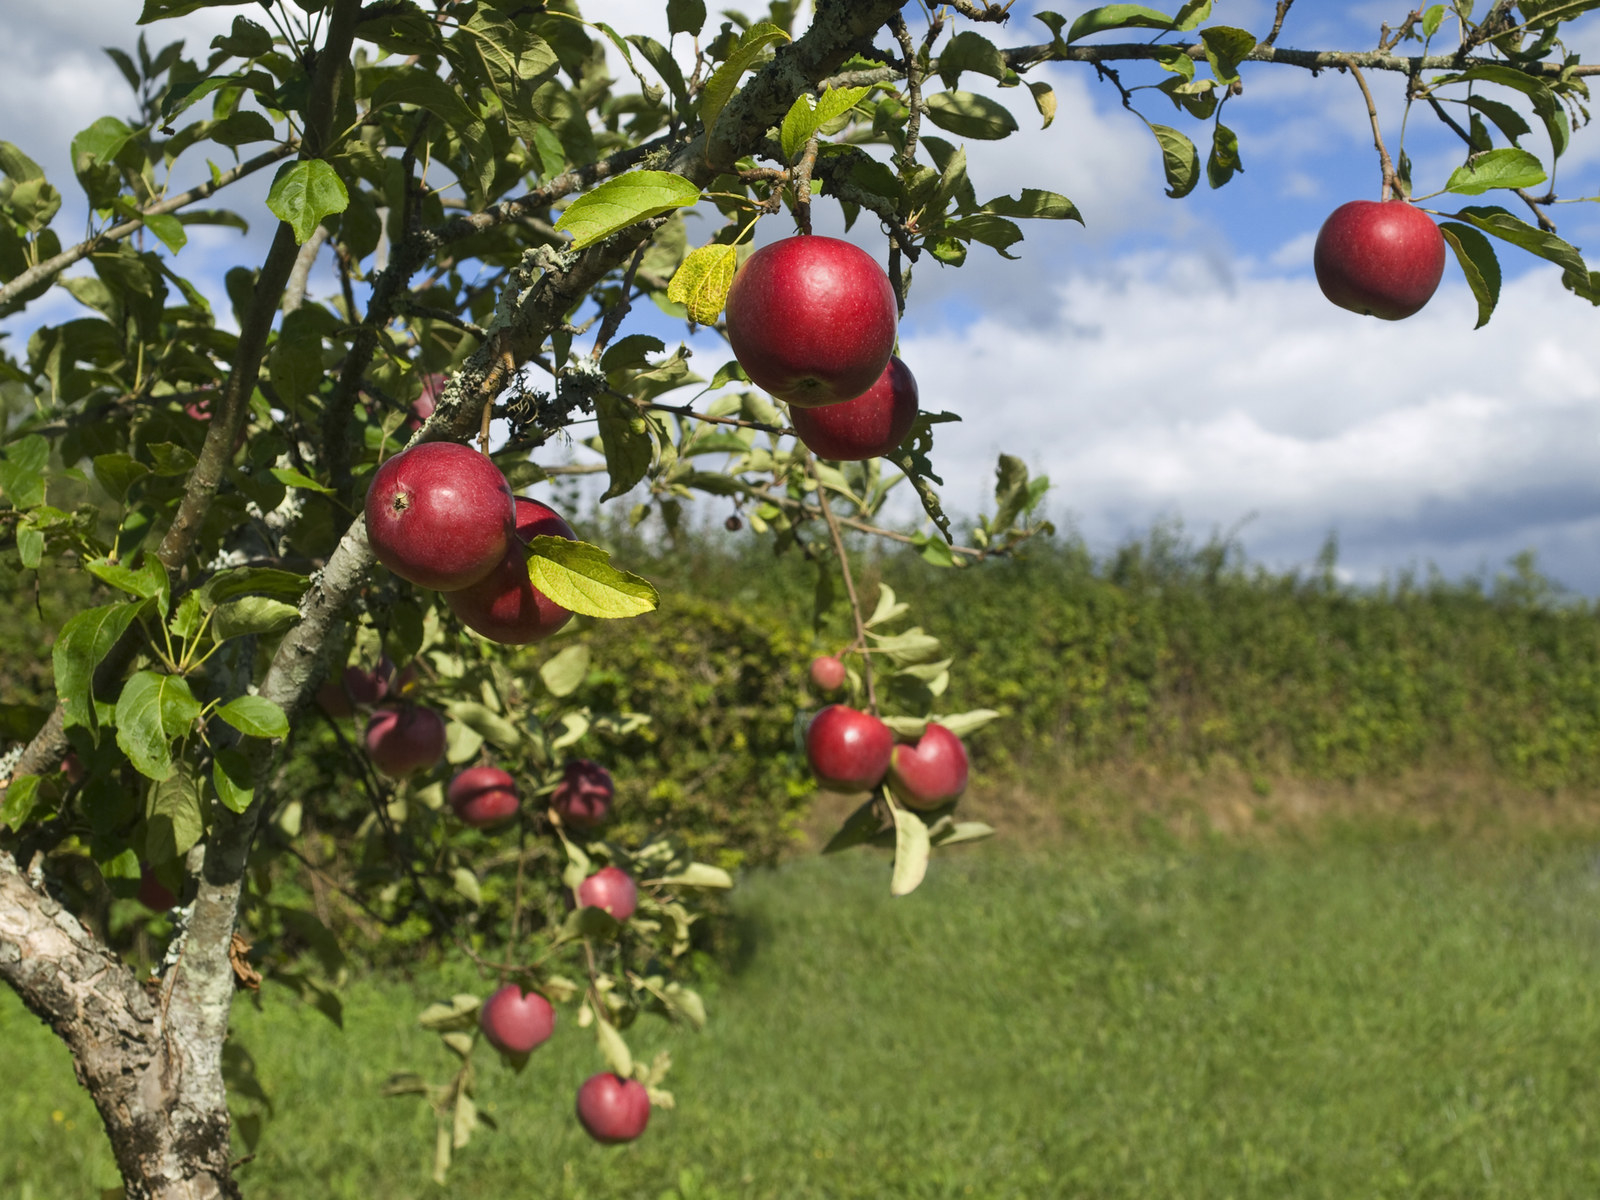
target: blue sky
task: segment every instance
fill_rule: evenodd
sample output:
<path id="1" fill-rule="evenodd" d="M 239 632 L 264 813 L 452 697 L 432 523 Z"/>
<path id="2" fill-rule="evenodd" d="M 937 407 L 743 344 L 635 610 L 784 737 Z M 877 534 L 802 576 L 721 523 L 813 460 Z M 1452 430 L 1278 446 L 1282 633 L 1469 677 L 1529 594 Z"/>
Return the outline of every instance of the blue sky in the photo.
<path id="1" fill-rule="evenodd" d="M 1503 305 L 1487 329 L 1472 332 L 1476 310 L 1453 264 L 1429 308 L 1403 323 L 1378 322 L 1331 307 L 1310 275 L 1310 245 L 1324 216 L 1344 200 L 1377 197 L 1378 171 L 1364 105 L 1350 76 L 1247 63 L 1244 94 L 1227 105 L 1226 122 L 1240 133 L 1245 173 L 1216 193 L 1202 186 L 1181 202 L 1164 196 L 1155 141 L 1088 67 L 1068 63 L 1043 69 L 1061 100 L 1056 124 L 1043 132 L 1025 91 L 992 91 L 1016 113 L 1023 132 L 1003 142 L 966 145 L 980 197 L 1040 185 L 1072 197 L 1088 224 L 1032 222 L 1016 263 L 977 247 L 961 271 L 920 266 L 902 335 L 902 353 L 919 379 L 925 407 L 961 413 L 963 425 L 942 427 L 935 455 L 953 508 L 973 513 L 984 505 L 997 452 L 1014 452 L 1054 480 L 1049 511 L 1103 549 L 1174 517 L 1196 535 L 1237 528 L 1250 554 L 1280 567 L 1310 563 L 1329 531 L 1339 533 L 1345 570 L 1361 581 L 1432 562 L 1451 575 L 1498 570 L 1513 553 L 1532 547 L 1547 571 L 1572 588 L 1600 594 L 1600 312 L 1562 291 L 1555 269 L 1508 249 Z M 132 44 L 138 0 L 56 0 L 52 5 L 0 6 L 0 31 L 15 49 L 0 88 L 1 134 L 44 162 L 75 204 L 65 147 L 75 129 L 128 105 L 125 90 L 96 47 Z M 1403 19 L 1406 3 L 1298 0 L 1278 45 L 1322 49 L 1371 49 L 1382 21 Z M 1407 134 L 1419 188 L 1436 188 L 1461 159 L 1454 137 L 1419 108 Z M 1600 195 L 1600 131 L 1578 130 L 1558 181 L 1565 196 Z M 627 29 L 661 27 L 663 6 L 651 0 L 591 0 L 585 12 Z M 1009 28 L 982 31 L 1004 45 L 1046 40 L 1031 12 L 1048 7 L 1071 19 L 1090 4 L 1016 4 Z M 1600 256 L 1600 211 L 1583 203 L 1556 209 L 1563 236 Z M 1213 20 L 1265 34 L 1273 6 L 1266 0 L 1218 0 Z M 1399 80 L 1370 73 L 1387 139 L 1396 148 L 1402 104 Z M 196 236 L 183 258 L 241 254 L 239 235 L 223 231 Z M 1163 97 L 1139 94 L 1147 116 L 1206 136 Z M 237 10 L 194 13 L 177 31 L 209 39 Z M 1600 57 L 1600 13 L 1580 20 L 1573 50 Z M 259 217 L 251 244 L 269 227 L 258 192 L 235 202 Z M 708 372 L 727 355 L 702 337 L 694 343 Z M 850 236 L 880 255 L 883 239 L 863 221 Z M 640 327 L 678 337 L 683 329 L 641 313 Z M 81 206 L 57 220 L 65 237 L 82 225 Z M 1150 77 L 1150 69 L 1127 68 L 1125 83 Z M 786 232 L 765 221 L 761 240 Z"/>

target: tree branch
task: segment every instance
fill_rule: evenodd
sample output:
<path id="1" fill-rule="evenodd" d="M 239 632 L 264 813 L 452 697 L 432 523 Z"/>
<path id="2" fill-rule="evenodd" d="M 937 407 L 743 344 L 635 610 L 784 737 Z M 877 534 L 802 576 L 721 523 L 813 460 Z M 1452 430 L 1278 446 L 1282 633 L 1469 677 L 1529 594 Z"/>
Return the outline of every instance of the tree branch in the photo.
<path id="1" fill-rule="evenodd" d="M 0 288 L 0 308 L 10 304 L 25 292 L 107 245 L 126 238 L 144 226 L 144 217 L 171 213 L 212 195 L 235 181 L 288 157 L 300 147 L 293 141 L 264 153 L 185 192 L 141 209 L 141 218 L 124 221 L 26 270 Z"/>

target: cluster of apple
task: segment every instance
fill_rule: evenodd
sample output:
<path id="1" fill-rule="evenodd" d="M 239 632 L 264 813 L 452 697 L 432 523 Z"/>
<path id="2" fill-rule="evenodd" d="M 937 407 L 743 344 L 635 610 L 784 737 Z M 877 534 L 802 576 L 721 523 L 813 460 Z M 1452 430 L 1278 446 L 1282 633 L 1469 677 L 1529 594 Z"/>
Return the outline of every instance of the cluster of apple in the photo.
<path id="1" fill-rule="evenodd" d="M 1338 307 L 1387 320 L 1399 320 L 1415 314 L 1431 299 L 1441 280 L 1446 260 L 1446 243 L 1437 225 L 1426 213 L 1403 200 L 1348 202 L 1334 211 L 1320 229 L 1314 248 L 1314 270 L 1323 294 Z"/>
<path id="2" fill-rule="evenodd" d="M 479 1026 L 486 1040 L 501 1052 L 514 1058 L 528 1055 L 552 1036 L 556 1012 L 546 996 L 510 982 L 493 993 L 480 1009 Z M 576 1112 L 585 1130 L 597 1140 L 608 1144 L 632 1140 L 644 1130 L 650 1115 L 650 1101 L 644 1084 L 606 1072 L 591 1077 L 578 1089 Z M 445 793 L 452 809 L 462 822 L 477 829 L 495 826 L 512 818 L 521 807 L 515 781 L 508 772 L 493 766 L 473 766 L 456 774 Z M 586 831 L 596 828 L 609 817 L 614 796 L 613 780 L 607 769 L 590 760 L 569 761 L 549 802 L 565 826 Z M 603 910 L 618 922 L 627 922 L 637 908 L 638 890 L 633 877 L 617 866 L 607 866 L 585 877 L 575 890 L 576 905 Z"/>
<path id="3" fill-rule="evenodd" d="M 907 437 L 918 411 L 918 388 L 909 368 L 893 353 L 897 328 L 897 303 L 889 279 L 871 256 L 849 242 L 819 235 L 800 235 L 775 242 L 752 253 L 736 274 L 726 301 L 727 333 L 734 355 L 752 382 L 788 403 L 797 437 L 817 455 L 829 460 L 860 461 L 891 453 Z"/>
<path id="4" fill-rule="evenodd" d="M 402 579 L 443 593 L 449 607 L 464 624 L 486 638 L 503 644 L 522 645 L 544 640 L 564 626 L 572 614 L 532 586 L 527 569 L 525 543 L 540 535 L 576 539 L 573 531 L 557 512 L 537 500 L 513 496 L 506 478 L 488 457 L 455 442 L 426 442 L 400 453 L 382 464 L 373 477 L 365 501 L 365 522 L 369 542 L 377 560 Z"/>
<path id="5" fill-rule="evenodd" d="M 882 720 L 871 714 L 837 703 L 822 708 L 809 722 L 804 740 L 808 762 L 819 783 L 835 792 L 848 793 L 870 792 L 886 780 L 892 793 L 904 807 L 920 812 L 930 812 L 956 801 L 964 791 L 968 781 L 968 758 L 962 740 L 943 726 L 930 721 L 915 744 L 896 744 L 894 734 Z M 835 692 L 843 686 L 848 672 L 839 658 L 824 655 L 814 660 L 810 668 L 811 681 L 825 692 Z"/>

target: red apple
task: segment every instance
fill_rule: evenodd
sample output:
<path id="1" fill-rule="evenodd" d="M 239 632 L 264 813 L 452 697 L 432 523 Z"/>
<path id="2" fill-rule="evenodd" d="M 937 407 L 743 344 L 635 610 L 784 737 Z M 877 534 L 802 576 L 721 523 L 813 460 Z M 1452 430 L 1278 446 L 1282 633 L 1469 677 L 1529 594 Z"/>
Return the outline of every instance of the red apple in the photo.
<path id="1" fill-rule="evenodd" d="M 66 778 L 70 785 L 81 784 L 87 777 L 87 772 L 81 760 L 74 751 L 68 750 L 60 765 L 59 770 Z"/>
<path id="2" fill-rule="evenodd" d="M 381 709 L 371 714 L 365 734 L 366 748 L 376 768 L 382 773 L 397 778 L 431 767 L 444 756 L 446 745 L 446 729 L 443 717 L 433 709 L 417 706 Z"/>
<path id="3" fill-rule="evenodd" d="M 1446 260 L 1446 243 L 1436 224 L 1425 212 L 1400 199 L 1386 202 L 1352 201 L 1337 208 L 1322 226 L 1314 248 L 1314 270 L 1325 297 L 1342 308 L 1390 321 L 1412 316 L 1428 302 L 1440 283 Z"/>
<path id="4" fill-rule="evenodd" d="M 447 789 L 447 798 L 456 815 L 464 823 L 477 829 L 500 823 L 515 815 L 520 805 L 514 778 L 502 769 L 488 766 L 478 766 L 461 771 L 451 781 Z"/>
<path id="5" fill-rule="evenodd" d="M 580 830 L 593 829 L 604 823 L 609 816 L 614 795 L 614 786 L 611 774 L 606 768 L 590 760 L 580 759 L 565 763 L 563 780 L 551 795 L 551 804 L 559 814 L 564 824 Z"/>
<path id="6" fill-rule="evenodd" d="M 626 922 L 635 910 L 637 903 L 637 888 L 632 877 L 618 867 L 608 866 L 584 879 L 575 892 L 580 907 L 594 907 L 604 910 L 619 922 Z"/>
<path id="7" fill-rule="evenodd" d="M 371 547 L 378 561 L 411 583 L 447 592 L 473 584 L 491 572 L 504 557 L 515 519 L 511 493 L 503 474 L 487 457 L 468 447 L 450 442 L 427 442 L 396 455 L 380 466 L 373 478 L 365 501 L 365 521 Z"/>
<path id="8" fill-rule="evenodd" d="M 864 393 L 852 400 L 816 409 L 791 408 L 791 420 L 799 440 L 821 458 L 839 461 L 861 461 L 891 453 L 906 439 L 918 412 L 918 389 L 913 375 L 898 356 L 892 358 L 876 382 Z"/>
<path id="9" fill-rule="evenodd" d="M 820 656 L 812 660 L 809 669 L 809 676 L 812 684 L 825 694 L 837 691 L 845 685 L 848 673 L 844 663 L 839 658 L 832 656 Z"/>
<path id="10" fill-rule="evenodd" d="M 141 877 L 136 899 L 146 907 L 157 912 L 164 912 L 178 905 L 178 899 L 168 886 L 159 879 L 148 864 L 141 864 Z"/>
<path id="11" fill-rule="evenodd" d="M 555 1013 L 547 998 L 536 992 L 525 992 L 518 984 L 509 984 L 497 989 L 481 1007 L 479 1023 L 485 1038 L 500 1051 L 510 1054 L 527 1054 L 550 1038 L 555 1021 Z"/>
<path id="12" fill-rule="evenodd" d="M 896 798 L 908 808 L 925 811 L 935 809 L 956 800 L 965 790 L 968 780 L 968 758 L 962 742 L 946 728 L 930 722 L 916 745 L 900 744 L 893 747 L 888 774 L 890 787 Z"/>
<path id="13" fill-rule="evenodd" d="M 394 663 L 385 654 L 374 668 L 369 670 L 353 664 L 346 667 L 342 675 L 343 686 L 352 702 L 358 705 L 374 705 L 384 699 L 390 691 L 390 683 L 394 670 Z"/>
<path id="14" fill-rule="evenodd" d="M 822 785 L 838 792 L 856 792 L 870 790 L 882 780 L 888 768 L 894 745 L 893 734 L 877 717 L 836 703 L 820 710 L 809 723 L 805 737 L 806 751 L 813 772 Z"/>
<path id="15" fill-rule="evenodd" d="M 449 607 L 464 624 L 486 638 L 502 644 L 529 644 L 549 637 L 565 625 L 572 614 L 537 590 L 529 580 L 524 543 L 536 536 L 557 536 L 575 540 L 575 534 L 556 511 L 534 499 L 515 497 L 516 537 L 512 539 L 499 564 L 479 582 L 445 595 Z"/>
<path id="16" fill-rule="evenodd" d="M 792 237 L 763 247 L 751 254 L 736 274 L 725 305 L 728 337 L 737 360 L 754 383 L 795 406 L 806 408 L 835 404 L 855 398 L 870 388 L 884 371 L 896 341 L 897 307 L 893 289 L 883 270 L 871 256 L 848 241 L 813 235 Z"/>
<path id="17" fill-rule="evenodd" d="M 632 1141 L 645 1130 L 650 1116 L 650 1102 L 646 1088 L 638 1080 L 624 1079 L 612 1073 L 601 1073 L 591 1077 L 579 1088 L 576 1101 L 577 1116 L 585 1129 L 595 1140 L 608 1145 Z"/>

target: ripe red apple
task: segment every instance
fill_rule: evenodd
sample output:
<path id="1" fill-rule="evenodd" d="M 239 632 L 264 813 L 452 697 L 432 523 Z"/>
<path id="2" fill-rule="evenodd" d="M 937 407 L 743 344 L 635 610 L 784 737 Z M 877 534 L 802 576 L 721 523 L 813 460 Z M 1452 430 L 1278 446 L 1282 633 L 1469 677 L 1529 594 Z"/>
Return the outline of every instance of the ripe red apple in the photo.
<path id="1" fill-rule="evenodd" d="M 594 907 L 604 910 L 619 922 L 626 922 L 635 910 L 637 903 L 637 888 L 632 877 L 618 867 L 608 866 L 584 879 L 577 889 L 576 895 L 579 907 Z"/>
<path id="2" fill-rule="evenodd" d="M 838 792 L 856 792 L 870 790 L 882 780 L 888 768 L 894 745 L 893 734 L 877 717 L 842 705 L 826 706 L 814 716 L 808 726 L 805 739 L 807 755 L 814 774 L 822 785 Z"/>
<path id="3" fill-rule="evenodd" d="M 890 787 L 896 798 L 908 808 L 925 811 L 938 808 L 957 799 L 966 788 L 968 780 L 968 758 L 962 742 L 946 728 L 930 722 L 916 745 L 900 744 L 893 747 L 888 773 Z"/>
<path id="4" fill-rule="evenodd" d="M 451 781 L 447 789 L 447 799 L 457 816 L 463 823 L 476 828 L 488 827 L 502 822 L 515 815 L 520 805 L 514 778 L 510 774 L 496 767 L 479 766 L 462 770 Z"/>
<path id="5" fill-rule="evenodd" d="M 177 898 L 170 888 L 159 879 L 148 864 L 141 864 L 141 877 L 136 899 L 146 907 L 156 912 L 164 912 L 178 905 Z"/>
<path id="6" fill-rule="evenodd" d="M 614 795 L 614 783 L 609 770 L 591 760 L 581 759 L 565 763 L 563 780 L 551 795 L 551 804 L 559 814 L 564 824 L 580 830 L 593 829 L 604 823 L 609 816 Z"/>
<path id="7" fill-rule="evenodd" d="M 380 709 L 371 715 L 365 733 L 365 746 L 376 768 L 382 773 L 397 778 L 431 767 L 444 756 L 446 745 L 446 729 L 443 717 L 434 709 L 417 706 L 406 706 L 401 708 Z"/>
<path id="8" fill-rule="evenodd" d="M 1325 297 L 1342 308 L 1390 321 L 1412 316 L 1428 302 L 1440 283 L 1446 260 L 1446 243 L 1436 224 L 1425 212 L 1400 199 L 1385 202 L 1351 201 L 1337 208 L 1322 226 L 1314 248 L 1314 270 Z"/>
<path id="9" fill-rule="evenodd" d="M 515 497 L 515 536 L 510 542 L 499 564 L 478 582 L 445 595 L 449 607 L 464 624 L 486 638 L 502 644 L 529 644 L 549 637 L 565 625 L 572 614 L 537 590 L 529 580 L 524 543 L 536 536 L 556 536 L 574 540 L 576 535 L 560 515 L 543 503 L 524 497 Z"/>
<path id="10" fill-rule="evenodd" d="M 650 1114 L 650 1103 L 647 1091 L 642 1083 L 607 1072 L 592 1076 L 579 1089 L 576 1100 L 577 1115 L 585 1130 L 597 1141 L 607 1144 L 628 1143 L 638 1137 L 647 1126 Z"/>
<path id="11" fill-rule="evenodd" d="M 851 400 L 869 389 L 884 371 L 896 341 L 897 307 L 893 289 L 881 266 L 866 252 L 840 239 L 812 235 L 791 237 L 753 252 L 737 272 L 726 302 L 727 333 L 734 355 L 754 383 L 797 407 L 817 407 Z"/>
<path id="12" fill-rule="evenodd" d="M 499 1050 L 509 1054 L 527 1054 L 550 1038 L 555 1021 L 555 1012 L 548 1000 L 537 992 L 525 992 L 518 984 L 507 984 L 493 993 L 480 1009 L 479 1025 L 486 1039 Z"/>
<path id="13" fill-rule="evenodd" d="M 418 585 L 448 592 L 473 584 L 491 572 L 505 555 L 514 522 L 513 498 L 504 476 L 487 457 L 468 447 L 450 442 L 427 442 L 396 455 L 380 466 L 373 478 L 365 501 L 365 519 L 369 541 L 377 559 L 398 576 Z"/>
<path id="14" fill-rule="evenodd" d="M 809 676 L 812 684 L 825 694 L 837 691 L 845 685 L 848 673 L 844 663 L 839 658 L 832 656 L 820 656 L 813 659 L 809 667 Z"/>
<path id="15" fill-rule="evenodd" d="M 791 420 L 799 440 L 821 458 L 839 461 L 861 461 L 891 453 L 905 440 L 918 413 L 918 389 L 914 378 L 903 362 L 895 355 L 872 386 L 855 399 L 816 409 L 791 408 Z"/>

